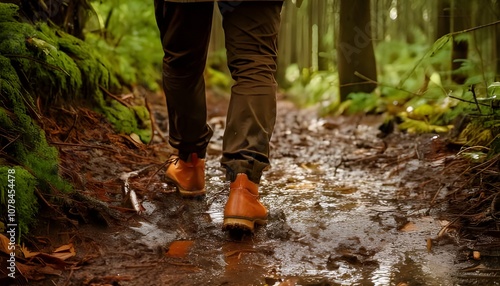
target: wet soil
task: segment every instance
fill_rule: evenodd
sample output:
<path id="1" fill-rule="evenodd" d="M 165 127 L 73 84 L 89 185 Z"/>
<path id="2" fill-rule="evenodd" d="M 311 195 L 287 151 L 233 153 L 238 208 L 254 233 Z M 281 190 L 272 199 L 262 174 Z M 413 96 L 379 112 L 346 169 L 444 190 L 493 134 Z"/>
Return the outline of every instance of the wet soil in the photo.
<path id="1" fill-rule="evenodd" d="M 215 132 L 208 151 L 206 177 L 208 195 L 199 199 L 182 199 L 173 187 L 164 183 L 164 168 L 159 169 L 172 151 L 158 135 L 150 146 L 137 146 L 126 140 L 120 141 L 124 148 L 140 150 L 134 153 L 120 153 L 121 164 L 105 150 L 83 148 L 64 152 L 66 168 L 78 171 L 82 196 L 72 198 L 66 211 L 71 219 L 78 222 L 78 227 L 62 228 L 52 218 L 39 225 L 37 238 L 50 237 L 52 244 L 73 242 L 77 255 L 69 260 L 65 270 L 55 275 L 48 275 L 34 285 L 499 285 L 493 273 L 461 271 L 480 263 L 471 259 L 471 249 L 459 237 L 459 229 L 446 214 L 449 201 L 446 196 L 462 182 L 461 165 L 457 164 L 456 151 L 447 147 L 445 139 L 435 135 L 412 135 L 396 132 L 381 138 L 378 128 L 382 121 L 380 116 L 361 116 L 320 118 L 314 109 L 299 109 L 283 99 L 279 102 L 278 119 L 272 141 L 272 166 L 264 175 L 260 187 L 262 201 L 270 211 L 269 223 L 252 234 L 222 232 L 222 214 L 229 186 L 219 162 L 224 124 L 225 100 L 212 99 L 209 117 Z M 142 214 L 135 213 L 123 195 L 124 175 L 128 174 L 130 190 L 135 190 L 142 208 Z M 162 130 L 166 130 L 165 109 L 160 100 L 153 101 L 157 124 Z M 86 153 L 86 159 L 77 161 Z M 47 218 L 50 211 L 41 215 Z"/>

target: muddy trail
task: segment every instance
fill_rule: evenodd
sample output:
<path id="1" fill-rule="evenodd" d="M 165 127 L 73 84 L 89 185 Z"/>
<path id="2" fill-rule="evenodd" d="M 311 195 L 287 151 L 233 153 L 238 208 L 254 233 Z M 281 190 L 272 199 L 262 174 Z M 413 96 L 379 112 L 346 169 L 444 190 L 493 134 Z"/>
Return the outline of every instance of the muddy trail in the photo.
<path id="1" fill-rule="evenodd" d="M 460 183 L 460 164 L 455 164 L 457 150 L 450 150 L 442 137 L 432 135 L 410 135 L 397 132 L 380 139 L 378 127 L 383 119 L 377 116 L 319 118 L 314 110 L 297 108 L 283 100 L 279 102 L 277 123 L 272 142 L 272 167 L 265 173 L 260 186 L 262 202 L 268 207 L 270 215 L 268 224 L 257 229 L 254 235 L 222 232 L 222 214 L 229 187 L 219 162 L 224 124 L 225 100 L 210 102 L 210 123 L 216 130 L 208 151 L 206 177 L 208 195 L 199 199 L 182 199 L 173 187 L 163 182 L 165 167 L 160 168 L 171 152 L 158 130 L 166 130 L 165 108 L 160 100 L 152 101 L 158 132 L 152 145 L 142 145 L 130 139 L 91 127 L 103 122 L 89 116 L 76 125 L 70 114 L 66 120 L 79 144 L 60 145 L 64 168 L 80 191 L 63 202 L 64 219 L 48 205 L 41 214 L 43 218 L 32 241 L 31 249 L 73 243 L 76 255 L 66 261 L 65 270 L 46 271 L 34 285 L 499 285 L 493 273 L 462 271 L 479 264 L 471 258 L 471 248 L 462 243 L 456 225 L 444 228 L 453 219 L 445 214 L 448 206 L 447 193 Z M 140 205 L 134 205 L 134 196 Z"/>

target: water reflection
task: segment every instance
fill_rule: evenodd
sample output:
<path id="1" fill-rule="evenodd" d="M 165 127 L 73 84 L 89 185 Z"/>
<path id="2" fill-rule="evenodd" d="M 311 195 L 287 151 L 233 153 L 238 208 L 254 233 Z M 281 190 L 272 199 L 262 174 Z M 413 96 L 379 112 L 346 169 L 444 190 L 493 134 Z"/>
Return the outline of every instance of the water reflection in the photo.
<path id="1" fill-rule="evenodd" d="M 393 280 L 394 270 L 392 266 L 393 265 L 381 265 L 378 269 L 374 271 L 371 278 L 371 283 L 372 281 L 374 286 L 384 286 L 391 285 L 391 281 Z"/>

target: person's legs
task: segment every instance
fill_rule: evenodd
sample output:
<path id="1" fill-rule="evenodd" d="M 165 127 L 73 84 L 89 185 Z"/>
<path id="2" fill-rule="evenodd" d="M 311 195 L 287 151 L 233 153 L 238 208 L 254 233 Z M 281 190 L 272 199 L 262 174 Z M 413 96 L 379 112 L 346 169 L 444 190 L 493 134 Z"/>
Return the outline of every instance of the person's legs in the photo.
<path id="1" fill-rule="evenodd" d="M 228 65 L 235 83 L 232 88 L 226 127 L 223 140 L 223 151 L 221 163 L 226 169 L 227 179 L 231 181 L 229 198 L 225 206 L 223 228 L 228 229 L 238 228 L 253 231 L 255 223 L 264 224 L 267 220 L 267 210 L 259 201 L 258 185 L 263 171 L 269 166 L 269 142 L 273 133 L 276 116 L 276 93 L 277 85 L 274 77 L 276 70 L 278 32 L 280 23 L 280 15 L 283 1 L 255 1 L 253 2 L 220 2 L 219 7 L 223 17 L 223 26 L 225 33 Z"/>
<path id="2" fill-rule="evenodd" d="M 205 93 L 205 84 L 203 75 L 206 63 L 213 12 L 213 2 L 195 3 L 176 3 L 160 0 L 155 0 L 155 13 L 164 52 L 163 65 L 163 85 L 167 103 L 169 122 L 169 141 L 172 146 L 179 150 L 179 155 L 182 160 L 187 161 L 190 154 L 196 153 L 199 158 L 204 158 L 209 140 L 213 133 L 207 122 L 207 117 Z"/>
<path id="3" fill-rule="evenodd" d="M 207 123 L 207 117 L 205 93 L 204 73 L 210 36 L 214 2 L 196 3 L 176 3 L 160 0 L 155 0 L 155 13 L 164 52 L 163 65 L 163 85 L 167 103 L 169 123 L 169 143 L 179 151 L 179 158 L 175 158 L 168 168 L 166 174 L 167 180 L 175 184 L 182 196 L 197 196 L 205 194 L 204 161 L 206 149 L 213 132 Z"/>
<path id="4" fill-rule="evenodd" d="M 226 168 L 228 180 L 234 181 L 239 173 L 245 173 L 251 181 L 258 184 L 263 170 L 269 166 L 269 142 L 274 129 L 276 114 L 276 93 L 277 85 L 275 79 L 277 52 L 277 39 L 280 22 L 280 14 L 283 1 L 255 1 L 253 2 L 220 2 L 219 7 L 223 16 L 223 26 L 225 33 L 228 65 L 235 83 L 232 88 L 226 127 L 223 140 L 223 155 L 220 163 Z"/>

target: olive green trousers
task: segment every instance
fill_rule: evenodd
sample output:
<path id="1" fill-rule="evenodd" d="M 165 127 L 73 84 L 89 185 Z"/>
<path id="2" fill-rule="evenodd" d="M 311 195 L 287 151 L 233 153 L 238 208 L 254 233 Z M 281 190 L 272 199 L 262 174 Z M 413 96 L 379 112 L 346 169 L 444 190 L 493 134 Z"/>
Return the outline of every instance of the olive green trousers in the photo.
<path id="1" fill-rule="evenodd" d="M 222 15 L 228 66 L 234 80 L 227 115 L 226 127 L 223 138 L 223 149 L 221 163 L 226 169 L 227 179 L 234 181 L 238 173 L 245 173 L 252 182 L 259 183 L 262 172 L 270 165 L 269 156 L 269 142 L 273 133 L 276 116 L 276 94 L 277 86 L 275 78 L 277 55 L 277 43 L 281 9 L 284 1 L 252 1 L 235 2 L 218 2 L 218 7 Z M 160 0 L 155 0 L 155 13 L 164 52 L 163 65 L 163 85 L 167 103 L 169 123 L 169 143 L 178 150 L 180 158 L 186 161 L 191 153 L 197 153 L 198 157 L 204 158 L 208 144 L 213 132 L 207 122 L 204 74 L 208 50 L 214 6 L 214 2 L 186 3 L 176 3 Z"/>

